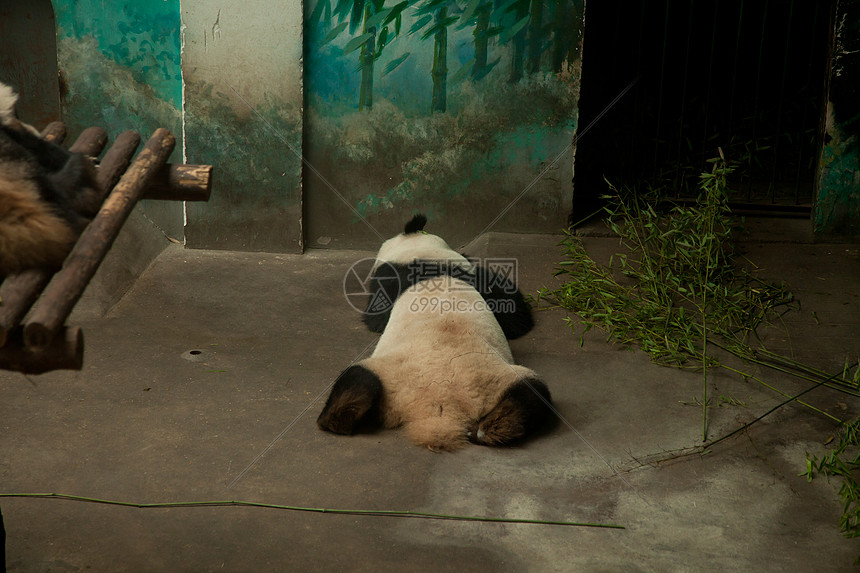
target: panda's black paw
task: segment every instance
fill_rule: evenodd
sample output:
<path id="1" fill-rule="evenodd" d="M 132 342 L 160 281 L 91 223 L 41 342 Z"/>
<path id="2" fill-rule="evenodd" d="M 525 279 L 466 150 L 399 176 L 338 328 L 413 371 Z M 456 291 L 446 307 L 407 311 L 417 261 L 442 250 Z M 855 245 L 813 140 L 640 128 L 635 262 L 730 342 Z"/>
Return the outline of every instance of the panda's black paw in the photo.
<path id="1" fill-rule="evenodd" d="M 506 445 L 516 441 L 524 436 L 525 430 L 522 417 L 515 412 L 497 408 L 478 423 L 468 433 L 470 442 L 487 446 L 497 446 Z"/>
<path id="2" fill-rule="evenodd" d="M 346 409 L 336 412 L 332 412 L 324 411 L 319 417 L 317 421 L 318 426 L 323 430 L 342 435 L 351 435 L 354 431 L 356 424 L 358 412 L 353 409 Z"/>
<path id="3" fill-rule="evenodd" d="M 381 380 L 374 372 L 361 365 L 356 364 L 343 371 L 336 381 L 325 405 L 317 420 L 318 426 L 323 430 L 339 434 L 348 435 L 354 433 L 359 425 L 367 418 L 375 418 L 374 412 L 378 414 L 378 403 L 382 390 Z"/>

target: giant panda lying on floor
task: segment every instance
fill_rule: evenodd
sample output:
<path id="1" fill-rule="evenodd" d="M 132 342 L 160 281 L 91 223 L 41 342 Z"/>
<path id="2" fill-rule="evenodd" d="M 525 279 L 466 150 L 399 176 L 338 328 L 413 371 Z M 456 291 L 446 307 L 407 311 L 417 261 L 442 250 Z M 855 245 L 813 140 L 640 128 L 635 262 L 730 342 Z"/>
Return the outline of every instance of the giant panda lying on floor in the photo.
<path id="1" fill-rule="evenodd" d="M 486 266 L 474 264 L 464 256 L 450 248 L 442 238 L 422 231 L 428 219 L 420 214 L 413 217 L 405 226 L 404 232 L 384 242 L 377 255 L 369 283 L 370 298 L 362 319 L 371 331 L 381 333 L 385 328 L 392 306 L 403 291 L 422 280 L 445 275 L 461 279 L 474 287 L 488 303 L 488 307 L 495 315 L 508 339 L 515 339 L 529 332 L 533 326 L 533 320 L 529 306 L 509 276 L 495 272 Z"/>
<path id="2" fill-rule="evenodd" d="M 386 428 L 403 427 L 413 442 L 435 451 L 452 451 L 470 442 L 486 445 L 505 445 L 524 437 L 541 427 L 552 415 L 550 391 L 532 370 L 514 364 L 505 334 L 481 294 L 468 282 L 443 274 L 416 282 L 401 293 L 391 308 L 386 327 L 372 356 L 349 367 L 339 376 L 317 421 L 321 429 L 340 434 L 352 434 L 364 423 L 381 423 Z"/>
<path id="3" fill-rule="evenodd" d="M 0 279 L 28 268 L 42 267 L 55 268 L 59 266 L 74 243 L 79 233 L 98 209 L 100 196 L 95 187 L 92 164 L 89 159 L 80 154 L 70 152 L 41 138 L 35 129 L 15 117 L 15 105 L 19 96 L 8 86 L 0 82 Z"/>

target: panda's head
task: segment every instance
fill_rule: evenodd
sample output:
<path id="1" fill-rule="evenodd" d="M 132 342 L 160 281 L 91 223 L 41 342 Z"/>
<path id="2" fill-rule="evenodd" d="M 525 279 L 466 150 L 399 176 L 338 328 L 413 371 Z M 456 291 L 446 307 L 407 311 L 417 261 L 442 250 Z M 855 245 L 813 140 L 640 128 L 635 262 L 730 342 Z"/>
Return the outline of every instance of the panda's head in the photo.
<path id="1" fill-rule="evenodd" d="M 427 219 L 423 214 L 417 214 L 404 226 L 404 232 L 384 242 L 377 255 L 367 287 L 370 297 L 362 319 L 371 331 L 381 333 L 387 324 L 392 307 L 400 295 L 408 288 L 423 281 L 441 276 L 450 276 L 464 281 L 474 287 L 490 305 L 507 338 L 512 339 L 527 333 L 534 324 L 529 307 L 513 281 L 509 277 L 497 274 L 482 265 L 474 263 L 453 249 L 440 237 L 424 232 Z"/>
<path id="2" fill-rule="evenodd" d="M 393 237 L 384 242 L 377 254 L 374 269 L 386 264 L 409 267 L 417 263 L 444 263 L 468 272 L 473 269 L 473 265 L 462 255 L 451 248 L 443 238 L 423 231 L 428 219 L 422 214 L 417 214 L 404 226 L 404 232 Z M 405 284 L 404 289 L 409 286 Z"/>

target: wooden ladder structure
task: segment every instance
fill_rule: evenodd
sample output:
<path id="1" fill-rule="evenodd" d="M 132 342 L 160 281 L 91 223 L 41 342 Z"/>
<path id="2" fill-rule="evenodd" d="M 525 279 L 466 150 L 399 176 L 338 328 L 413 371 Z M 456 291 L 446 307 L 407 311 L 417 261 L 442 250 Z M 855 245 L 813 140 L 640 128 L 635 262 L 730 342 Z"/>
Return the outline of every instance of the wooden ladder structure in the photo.
<path id="1" fill-rule="evenodd" d="M 58 272 L 39 269 L 30 269 L 9 277 L 0 286 L 0 369 L 37 374 L 59 369 L 81 370 L 83 366 L 84 341 L 81 329 L 64 324 L 103 260 L 135 205 L 141 199 L 192 201 L 207 201 L 210 196 L 212 165 L 173 165 L 166 162 L 175 146 L 175 138 L 168 130 L 161 128 L 156 130 L 139 154 L 131 161 L 140 143 L 140 135 L 132 130 L 119 135 L 96 168 L 96 185 L 103 198 L 101 209 L 83 231 Z M 107 133 L 100 128 L 90 127 L 81 134 L 69 150 L 96 158 L 107 144 Z M 53 122 L 41 133 L 44 139 L 59 144 L 65 139 L 66 127 L 60 122 Z"/>

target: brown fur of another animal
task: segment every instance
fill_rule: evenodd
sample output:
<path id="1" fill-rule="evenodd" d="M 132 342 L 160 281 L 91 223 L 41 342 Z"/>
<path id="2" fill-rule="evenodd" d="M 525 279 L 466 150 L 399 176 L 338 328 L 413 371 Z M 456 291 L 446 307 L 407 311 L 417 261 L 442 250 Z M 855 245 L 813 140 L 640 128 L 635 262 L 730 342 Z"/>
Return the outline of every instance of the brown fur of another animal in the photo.
<path id="1" fill-rule="evenodd" d="M 76 234 L 66 221 L 55 213 L 50 205 L 41 200 L 39 191 L 34 181 L 34 174 L 31 166 L 25 163 L 13 164 L 9 163 L 0 173 L 0 276 L 15 274 L 25 269 L 35 267 L 58 268 L 76 240 Z"/>

